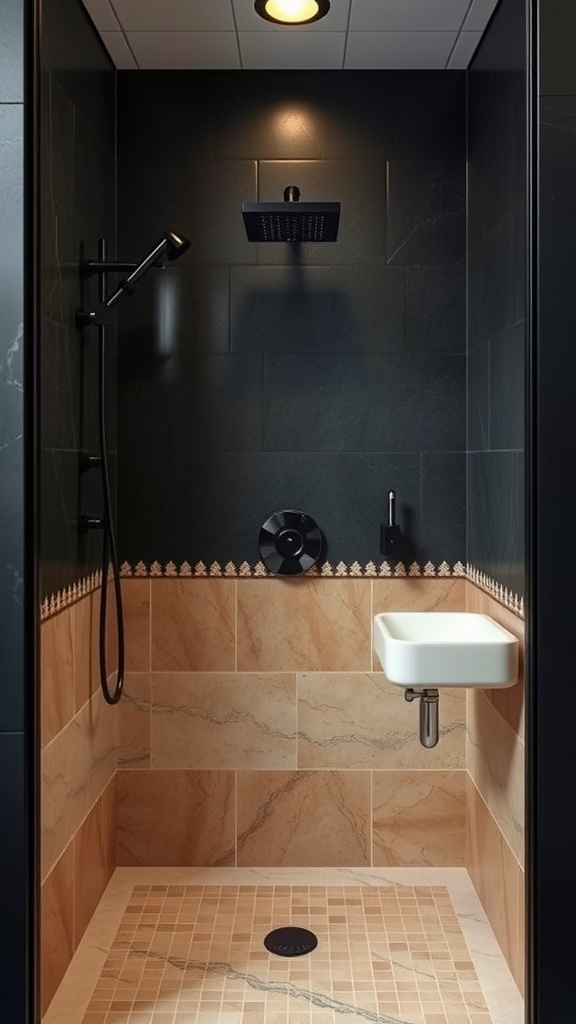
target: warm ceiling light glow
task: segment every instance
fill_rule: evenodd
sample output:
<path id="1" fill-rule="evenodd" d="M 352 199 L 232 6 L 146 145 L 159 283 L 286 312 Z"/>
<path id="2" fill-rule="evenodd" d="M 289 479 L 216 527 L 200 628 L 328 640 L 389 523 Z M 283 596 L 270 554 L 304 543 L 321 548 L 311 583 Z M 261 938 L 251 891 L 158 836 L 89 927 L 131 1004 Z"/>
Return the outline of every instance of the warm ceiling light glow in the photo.
<path id="1" fill-rule="evenodd" d="M 306 24 L 318 20 L 326 15 L 330 7 L 329 0 L 255 0 L 254 6 L 257 13 L 267 20 L 282 24 Z"/>

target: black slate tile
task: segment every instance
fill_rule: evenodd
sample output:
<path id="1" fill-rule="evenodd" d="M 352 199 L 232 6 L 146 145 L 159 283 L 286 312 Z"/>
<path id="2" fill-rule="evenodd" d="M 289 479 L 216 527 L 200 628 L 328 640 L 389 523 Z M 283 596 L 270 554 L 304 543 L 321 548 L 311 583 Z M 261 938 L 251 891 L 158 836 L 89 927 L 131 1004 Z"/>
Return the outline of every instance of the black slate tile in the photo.
<path id="1" fill-rule="evenodd" d="M 375 450 L 398 451 L 463 448 L 465 435 L 465 357 L 460 355 L 329 355 L 311 354 L 297 361 L 290 355 L 264 356 L 264 449 L 278 451 L 337 450 Z"/>
<path id="2" fill-rule="evenodd" d="M 40 427 L 43 445 L 50 448 L 77 449 L 80 443 L 80 429 L 81 387 L 80 368 L 82 357 L 82 346 L 76 331 L 71 334 L 67 329 L 52 321 L 43 318 L 41 332 L 40 361 Z"/>
<path id="3" fill-rule="evenodd" d="M 465 564 L 466 554 L 466 456 L 464 452 L 435 452 L 422 455 L 422 550 L 432 553 L 428 556 L 432 562 L 437 565 L 444 560 L 453 566 L 458 560 Z"/>
<path id="4" fill-rule="evenodd" d="M 169 449 L 184 451 L 259 451 L 262 446 L 262 366 L 260 353 L 205 355 L 189 353 L 175 369 L 173 376 L 163 375 L 163 367 L 140 377 L 124 377 L 121 382 L 119 408 L 119 426 L 123 449 L 128 447 L 137 461 L 141 461 L 144 454 L 151 451 L 161 453 Z"/>
<path id="5" fill-rule="evenodd" d="M 466 345 L 466 269 L 464 264 L 454 267 L 406 267 L 406 345 L 411 350 L 455 352 L 464 352 Z"/>
<path id="6" fill-rule="evenodd" d="M 526 325 L 522 322 L 494 337 L 490 343 L 490 445 L 492 449 L 524 449 L 525 424 L 524 415 L 526 332 Z"/>
<path id="7" fill-rule="evenodd" d="M 258 165 L 258 200 L 277 202 L 283 200 L 284 190 L 288 185 L 297 185 L 300 189 L 302 202 L 340 202 L 341 210 L 337 242 L 330 243 L 250 243 L 253 254 L 252 262 L 263 264 L 325 264 L 386 263 L 386 166 L 384 161 L 376 159 L 368 160 L 349 159 L 328 161 L 260 161 Z"/>
<path id="8" fill-rule="evenodd" d="M 489 576 L 519 595 L 524 595 L 524 453 L 512 452 L 470 453 L 467 458 L 467 560 Z"/>
<path id="9" fill-rule="evenodd" d="M 40 540 L 41 562 L 40 571 L 42 596 L 51 595 L 101 567 L 101 531 L 93 531 L 81 535 L 78 527 L 80 514 L 102 515 L 101 489 L 97 470 L 90 470 L 80 482 L 79 465 L 79 454 L 74 452 L 44 450 L 41 454 L 40 465 Z"/>
<path id="10" fill-rule="evenodd" d="M 467 446 L 469 451 L 484 451 L 490 448 L 490 343 L 486 343 L 470 350 L 468 354 L 467 381 Z"/>
<path id="11" fill-rule="evenodd" d="M 420 546 L 420 457 L 412 453 L 397 455 L 379 452 L 359 453 L 215 453 L 209 456 L 200 453 L 184 458 L 169 452 L 164 457 L 155 455 L 142 474 L 131 459 L 121 460 L 119 476 L 120 490 L 121 557 L 134 564 L 138 559 L 194 563 L 198 560 L 255 564 L 260 558 L 258 543 L 260 528 L 271 513 L 284 508 L 297 508 L 313 516 L 326 537 L 326 556 L 332 563 L 373 560 L 378 565 L 384 559 L 380 552 L 380 525 L 385 515 L 387 491 L 393 487 L 398 495 L 398 520 L 406 528 L 415 549 L 423 555 Z M 165 497 L 162 502 L 149 502 L 149 487 L 152 479 Z M 130 525 L 129 513 L 134 504 L 143 511 Z M 177 502 L 178 516 L 173 514 Z"/>
<path id="12" fill-rule="evenodd" d="M 349 266 L 233 267 L 230 274 L 230 306 L 231 346 L 234 351 L 291 352 L 305 353 L 323 351 L 343 352 L 364 351 L 400 351 L 404 343 L 404 269 L 354 264 Z"/>
<path id="13" fill-rule="evenodd" d="M 188 261 L 185 254 L 179 261 L 167 265 L 163 271 L 152 269 L 142 281 L 134 298 L 121 303 L 118 308 L 120 375 L 144 372 L 163 357 L 167 365 L 188 349 L 200 352 L 225 353 L 229 351 L 229 269 L 226 265 L 199 266 Z"/>
<path id="14" fill-rule="evenodd" d="M 214 106 L 220 94 L 219 75 L 207 71 L 179 70 L 140 70 L 136 76 L 129 71 L 118 71 L 117 79 L 118 153 L 119 163 L 139 161 L 156 163 L 165 158 L 165 175 L 169 175 L 179 161 L 200 155 L 205 158 L 214 156 Z"/>
<path id="15" fill-rule="evenodd" d="M 388 263 L 399 265 L 429 265 L 458 264 L 465 259 L 466 232 L 465 161 L 447 160 L 391 161 L 389 165 L 388 192 L 387 253 Z"/>
<path id="16" fill-rule="evenodd" d="M 127 161 L 119 167 L 119 227 L 118 242 L 123 258 L 132 258 L 130 254 L 146 253 L 168 228 L 181 233 L 191 240 L 191 247 L 182 258 L 198 264 L 256 263 L 256 255 L 246 236 L 241 210 L 242 200 L 253 201 L 256 197 L 256 167 L 254 162 L 196 159 L 193 154 L 176 154 L 171 164 L 169 158 L 144 163 Z M 170 175 L 166 174 L 167 162 L 171 166 Z"/>
<path id="17" fill-rule="evenodd" d="M 395 147 L 393 156 L 395 160 L 432 158 L 455 159 L 464 159 L 466 154 L 466 73 L 462 71 L 407 71 L 394 74 Z"/>
<path id="18" fill-rule="evenodd" d="M 216 152 L 219 157 L 238 159 L 337 159 L 355 157 L 391 156 L 394 144 L 394 93 L 396 77 L 394 73 L 371 71 L 364 72 L 350 71 L 343 75 L 339 72 L 295 71 L 263 71 L 258 73 L 243 72 L 224 80 L 225 86 L 216 103 Z"/>

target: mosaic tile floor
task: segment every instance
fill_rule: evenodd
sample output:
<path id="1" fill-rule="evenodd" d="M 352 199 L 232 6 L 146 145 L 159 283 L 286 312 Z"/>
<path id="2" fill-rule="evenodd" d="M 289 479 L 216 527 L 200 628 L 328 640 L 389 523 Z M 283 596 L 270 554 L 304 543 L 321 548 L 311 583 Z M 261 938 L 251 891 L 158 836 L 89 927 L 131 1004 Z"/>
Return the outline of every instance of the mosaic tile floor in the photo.
<path id="1" fill-rule="evenodd" d="M 294 871 L 286 884 L 266 884 L 266 880 L 229 885 L 225 875 L 217 885 L 212 878 L 179 880 L 157 868 L 156 875 L 132 885 L 125 884 L 121 915 L 116 905 L 115 931 L 110 930 L 106 948 L 96 943 L 102 955 L 81 1010 L 66 1013 L 66 983 L 73 985 L 74 962 L 43 1024 L 208 1024 L 335 1024 L 339 1021 L 384 1024 L 500 1024 L 491 1009 L 451 895 L 446 885 L 393 883 L 375 878 L 368 886 L 351 879 L 326 878 L 330 884 L 307 884 Z M 319 946 L 308 955 L 288 958 L 269 953 L 262 943 L 268 931 L 290 923 L 315 932 Z M 503 1009 L 505 1024 L 520 1024 L 520 998 Z"/>

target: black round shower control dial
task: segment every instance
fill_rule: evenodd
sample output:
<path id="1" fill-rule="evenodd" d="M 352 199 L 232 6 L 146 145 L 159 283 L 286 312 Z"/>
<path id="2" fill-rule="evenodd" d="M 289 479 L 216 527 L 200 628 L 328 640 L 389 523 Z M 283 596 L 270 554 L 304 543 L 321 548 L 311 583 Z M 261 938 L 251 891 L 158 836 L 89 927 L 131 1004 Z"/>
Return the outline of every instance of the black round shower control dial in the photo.
<path id="1" fill-rule="evenodd" d="M 259 545 L 262 561 L 272 574 L 279 575 L 296 575 L 304 573 L 318 561 L 322 552 L 324 538 L 321 531 L 311 516 L 298 510 L 288 509 L 273 513 L 263 525 L 260 532 Z"/>

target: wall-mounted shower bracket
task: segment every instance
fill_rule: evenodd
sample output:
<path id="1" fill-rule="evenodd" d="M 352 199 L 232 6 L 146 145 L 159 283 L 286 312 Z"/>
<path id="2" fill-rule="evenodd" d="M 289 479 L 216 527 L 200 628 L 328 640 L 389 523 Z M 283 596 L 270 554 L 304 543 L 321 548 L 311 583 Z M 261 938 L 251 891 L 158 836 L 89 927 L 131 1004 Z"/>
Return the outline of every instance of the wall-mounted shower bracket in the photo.
<path id="1" fill-rule="evenodd" d="M 420 734 L 420 743 L 427 748 L 432 748 L 437 745 L 439 736 L 439 693 L 437 689 L 415 688 L 410 688 L 405 689 L 405 701 L 411 702 L 420 698 L 420 712 L 419 716 Z"/>
<path id="2" fill-rule="evenodd" d="M 80 262 L 80 269 L 82 276 L 87 277 L 97 273 L 128 273 L 137 269 L 140 265 L 136 262 L 100 260 L 84 260 Z M 160 260 L 156 260 L 151 265 L 154 269 L 165 270 L 165 263 Z"/>
<path id="3" fill-rule="evenodd" d="M 112 325 L 114 321 L 113 314 L 105 304 L 101 303 L 96 310 L 90 311 L 76 310 L 76 328 L 81 329 L 92 326 L 96 326 L 103 327 Z"/>

